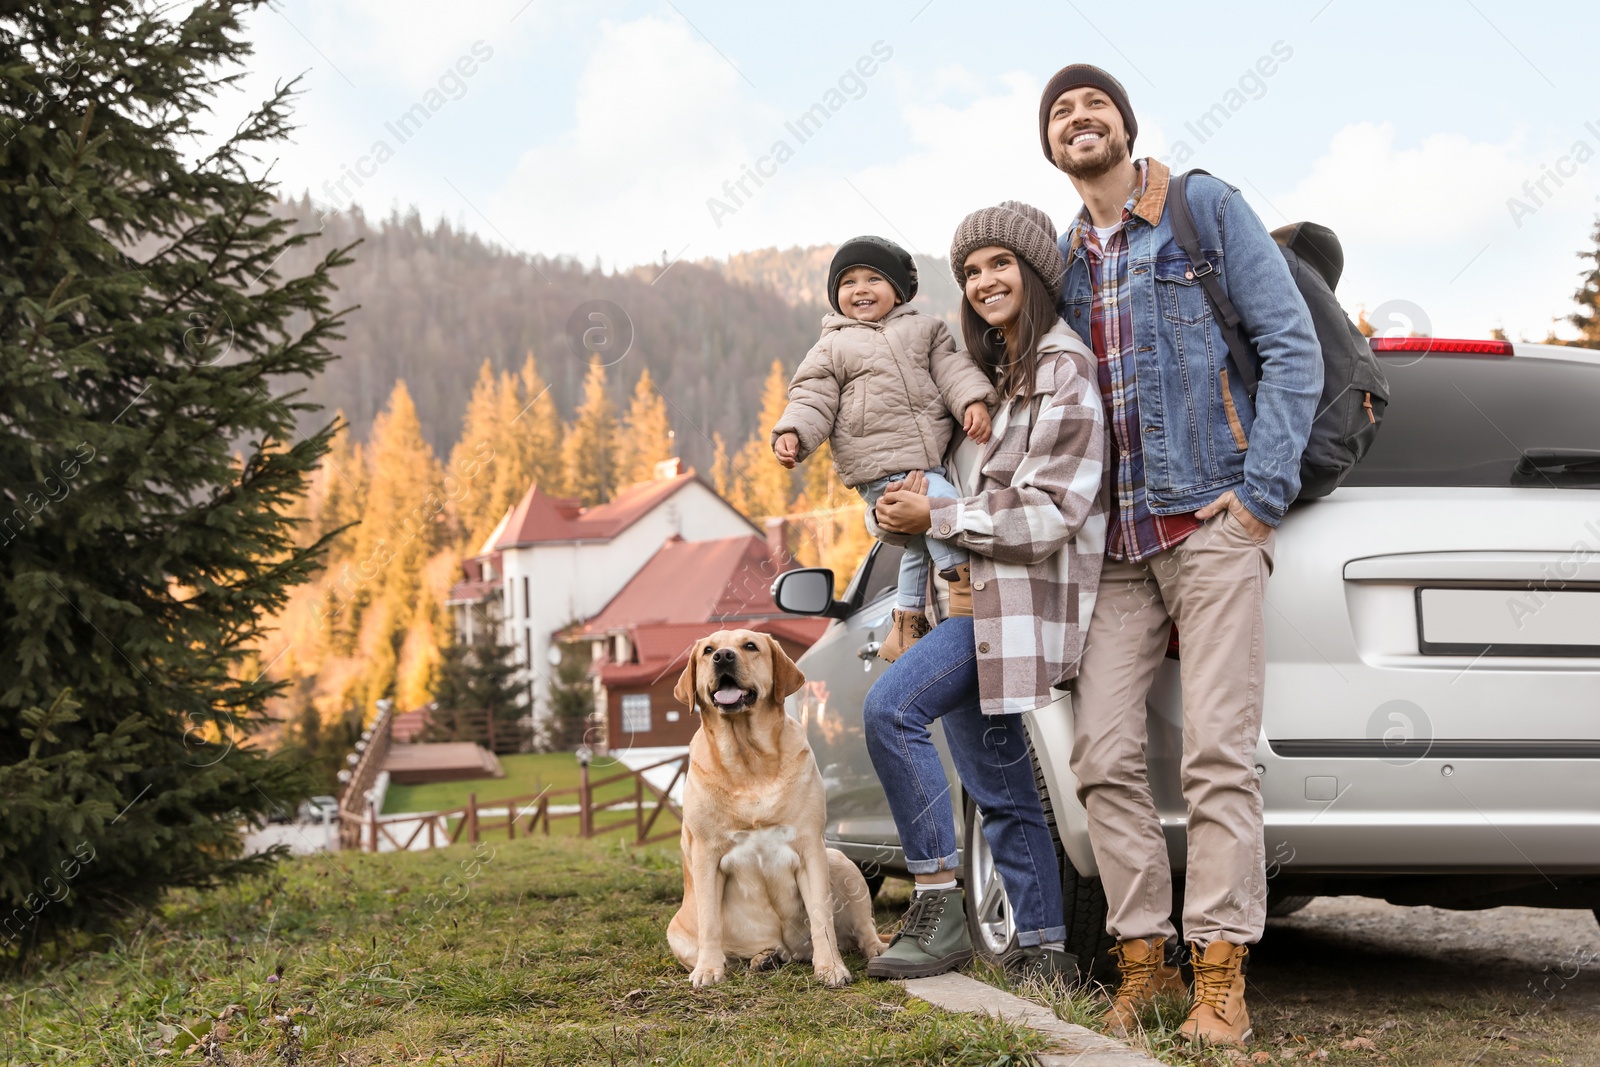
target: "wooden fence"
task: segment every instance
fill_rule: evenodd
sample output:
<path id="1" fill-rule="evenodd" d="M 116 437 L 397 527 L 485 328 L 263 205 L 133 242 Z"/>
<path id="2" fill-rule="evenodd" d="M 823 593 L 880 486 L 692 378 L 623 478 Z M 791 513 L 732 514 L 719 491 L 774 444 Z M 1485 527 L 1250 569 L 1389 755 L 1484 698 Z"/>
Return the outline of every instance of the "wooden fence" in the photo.
<path id="1" fill-rule="evenodd" d="M 381 839 L 397 850 L 440 847 L 464 840 L 475 843 L 487 835 L 504 833 L 508 840 L 517 838 L 519 825 L 524 836 L 537 832 L 550 835 L 552 820 L 578 819 L 577 835 L 587 839 L 632 828 L 635 844 L 646 844 L 678 836 L 679 827 L 655 831 L 661 812 L 668 811 L 681 824 L 681 807 L 671 799 L 671 792 L 686 775 L 689 755 L 684 754 L 635 770 L 624 769 L 601 779 L 591 779 L 588 765 L 580 766 L 580 785 L 479 804 L 475 792 L 462 807 L 430 812 L 379 815 L 374 804 L 368 804 L 364 819 L 349 824 L 360 833 L 358 847 L 364 851 L 378 852 Z M 596 789 L 632 778 L 633 794 L 602 802 L 593 800 Z M 665 788 L 658 788 L 644 778 L 644 772 L 676 765 L 676 770 Z M 613 812 L 624 815 L 621 819 L 606 816 Z M 501 812 L 486 817 L 484 809 Z M 573 797 L 571 804 L 561 802 L 564 797 Z M 631 813 L 622 812 L 631 804 Z"/>
<path id="2" fill-rule="evenodd" d="M 339 837 L 341 850 L 359 848 L 359 835 L 365 811 L 370 805 L 366 794 L 373 786 L 386 759 L 391 741 L 392 713 L 385 707 L 375 720 L 366 745 L 352 769 L 352 775 L 339 794 Z"/>
<path id="3" fill-rule="evenodd" d="M 417 740 L 443 740 L 476 742 L 498 755 L 526 751 L 529 734 L 526 724 L 519 722 L 498 721 L 489 710 L 445 710 L 430 708 L 427 712 L 427 723 Z"/>

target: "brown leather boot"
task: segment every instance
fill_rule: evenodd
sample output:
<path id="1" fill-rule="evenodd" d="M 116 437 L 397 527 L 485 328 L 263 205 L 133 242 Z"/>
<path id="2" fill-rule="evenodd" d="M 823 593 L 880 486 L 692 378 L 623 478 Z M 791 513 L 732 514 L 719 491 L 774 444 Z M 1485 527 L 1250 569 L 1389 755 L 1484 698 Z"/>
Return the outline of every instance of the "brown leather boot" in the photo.
<path id="1" fill-rule="evenodd" d="M 941 577 L 945 577 L 949 584 L 949 600 L 948 615 L 953 616 L 973 616 L 972 599 L 972 587 L 969 563 L 964 563 L 941 573 Z"/>
<path id="2" fill-rule="evenodd" d="M 1157 996 L 1163 993 L 1186 993 L 1186 987 L 1179 969 L 1165 962 L 1165 937 L 1121 941 L 1111 949 L 1117 960 L 1121 980 L 1105 1020 L 1107 1031 L 1116 1037 L 1127 1038 L 1140 1028 L 1139 1013 L 1152 1004 Z"/>
<path id="3" fill-rule="evenodd" d="M 914 644 L 931 631 L 932 626 L 923 612 L 896 608 L 893 611 L 893 622 L 889 633 L 878 649 L 878 657 L 884 661 L 892 663 Z"/>
<path id="4" fill-rule="evenodd" d="M 1217 1044 L 1241 1046 L 1251 1038 L 1253 1033 L 1245 1003 L 1244 964 L 1249 952 L 1247 947 L 1218 940 L 1213 942 L 1202 951 L 1196 943 L 1190 945 L 1195 982 L 1193 1005 L 1177 1036 L 1196 1044 Z"/>

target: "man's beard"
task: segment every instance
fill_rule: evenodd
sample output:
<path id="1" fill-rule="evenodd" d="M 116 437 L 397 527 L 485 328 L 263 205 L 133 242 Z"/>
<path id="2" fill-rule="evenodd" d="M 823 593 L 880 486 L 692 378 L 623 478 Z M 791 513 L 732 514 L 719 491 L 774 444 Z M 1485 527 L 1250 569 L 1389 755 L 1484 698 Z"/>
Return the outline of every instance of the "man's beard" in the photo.
<path id="1" fill-rule="evenodd" d="M 1084 159 L 1073 160 L 1068 149 L 1061 149 L 1057 161 L 1060 168 L 1072 178 L 1080 180 L 1094 180 L 1108 173 L 1129 158 L 1129 148 L 1126 136 L 1114 140 L 1108 135 L 1101 140 L 1099 152 Z"/>

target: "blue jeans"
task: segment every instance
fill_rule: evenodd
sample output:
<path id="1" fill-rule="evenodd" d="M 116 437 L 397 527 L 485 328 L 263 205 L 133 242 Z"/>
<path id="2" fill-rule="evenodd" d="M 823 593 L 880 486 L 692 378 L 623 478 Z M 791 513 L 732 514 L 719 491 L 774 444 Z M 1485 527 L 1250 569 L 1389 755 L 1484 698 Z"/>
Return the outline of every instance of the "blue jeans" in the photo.
<path id="1" fill-rule="evenodd" d="M 899 567 L 897 607 L 919 610 L 925 607 L 929 573 L 930 558 L 938 571 L 944 571 L 969 561 L 968 553 L 954 544 L 921 535 L 914 535 L 907 539 Z M 932 468 L 925 472 L 928 484 L 927 495 L 931 498 L 960 499 L 962 495 L 945 479 L 943 468 Z M 875 506 L 889 483 L 904 480 L 906 472 L 889 475 L 858 487 L 858 492 L 870 508 Z"/>
<path id="2" fill-rule="evenodd" d="M 983 815 L 983 831 L 1006 889 L 1021 946 L 1064 940 L 1063 903 L 1057 854 L 1036 787 L 1025 729 L 1020 715 L 984 716 L 980 711 L 973 619 L 955 615 L 936 626 L 889 667 L 868 692 L 863 708 L 867 747 L 894 816 L 909 871 L 914 874 L 953 870 L 957 862 L 956 833 L 946 776 L 928 728 L 935 719 L 941 720 L 959 779 Z"/>

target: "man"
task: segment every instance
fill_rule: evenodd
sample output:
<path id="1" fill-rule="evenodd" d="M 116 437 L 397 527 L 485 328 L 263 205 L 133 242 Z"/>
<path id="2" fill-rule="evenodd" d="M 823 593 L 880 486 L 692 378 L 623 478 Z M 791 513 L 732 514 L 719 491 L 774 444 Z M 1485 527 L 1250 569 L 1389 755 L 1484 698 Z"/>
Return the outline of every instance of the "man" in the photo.
<path id="1" fill-rule="evenodd" d="M 1039 116 L 1043 152 L 1073 183 L 1085 207 L 1059 240 L 1068 267 L 1059 312 L 1095 350 L 1110 439 L 1106 469 L 1107 555 L 1074 696 L 1075 735 L 1072 761 L 1108 903 L 1108 932 L 1115 937 L 1121 980 L 1108 1020 L 1112 1031 L 1125 1035 L 1158 992 L 1182 989 L 1171 917 L 1171 876 L 1166 845 L 1147 779 L 1145 699 L 1174 624 L 1181 638 L 1184 739 L 1182 786 L 1187 805 L 1188 852 L 1183 926 L 1196 973 L 1193 1006 L 1179 1034 L 1192 1041 L 1241 1044 L 1251 1036 L 1244 1000 L 1243 962 L 1264 928 L 1265 902 L 1262 807 L 1253 765 L 1263 706 L 1263 598 L 1273 559 L 1274 531 L 1299 490 L 1299 463 L 1321 391 L 1322 358 L 1309 313 L 1272 238 L 1236 189 L 1212 177 L 1196 176 L 1187 191 L 1202 250 L 1212 259 L 1258 357 L 1259 386 L 1253 399 L 1241 384 L 1211 307 L 1172 230 L 1168 168 L 1157 160 L 1130 157 L 1138 126 L 1123 87 L 1107 72 L 1082 63 L 1059 71 L 1044 90 Z"/>

